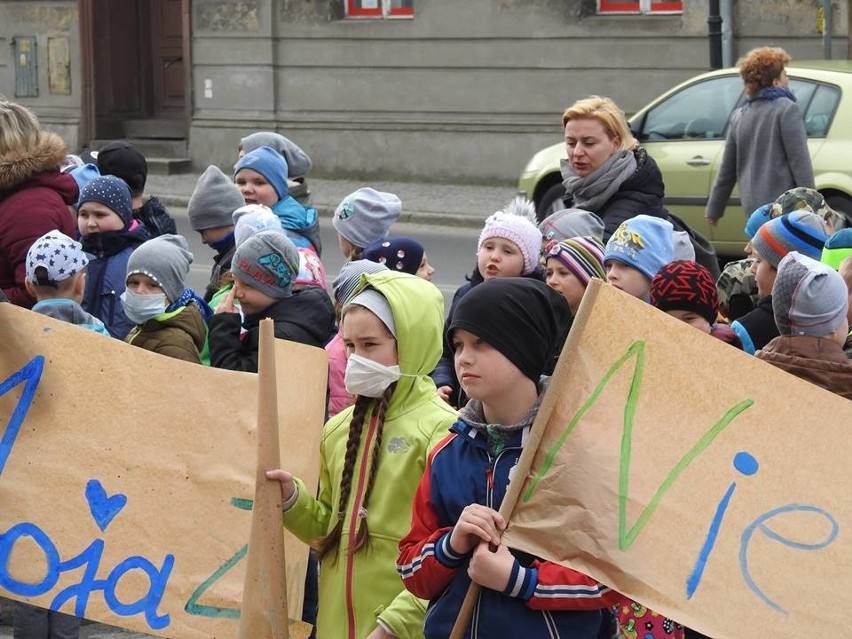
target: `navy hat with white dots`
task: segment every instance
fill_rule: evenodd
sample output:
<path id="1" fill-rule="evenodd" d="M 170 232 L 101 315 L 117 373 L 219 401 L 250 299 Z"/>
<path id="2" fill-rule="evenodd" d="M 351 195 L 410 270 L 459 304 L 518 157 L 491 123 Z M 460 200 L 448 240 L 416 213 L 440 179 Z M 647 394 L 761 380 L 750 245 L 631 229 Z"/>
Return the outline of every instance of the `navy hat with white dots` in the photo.
<path id="1" fill-rule="evenodd" d="M 80 197 L 79 206 L 91 201 L 100 203 L 112 210 L 125 222 L 125 226 L 130 223 L 133 214 L 132 205 L 132 196 L 129 186 L 121 179 L 111 175 L 103 175 L 94 178 L 83 187 Z"/>

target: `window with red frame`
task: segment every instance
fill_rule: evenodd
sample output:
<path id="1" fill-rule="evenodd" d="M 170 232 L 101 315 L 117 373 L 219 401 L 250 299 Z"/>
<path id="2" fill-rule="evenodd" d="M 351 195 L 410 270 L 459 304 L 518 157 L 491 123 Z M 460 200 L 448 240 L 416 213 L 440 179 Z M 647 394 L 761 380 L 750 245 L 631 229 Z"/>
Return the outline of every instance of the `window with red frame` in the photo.
<path id="1" fill-rule="evenodd" d="M 346 0 L 347 10 L 348 17 L 390 18 L 403 17 L 413 17 L 414 13 L 413 4 L 413 0 Z"/>
<path id="2" fill-rule="evenodd" d="M 617 0 L 598 0 L 598 14 L 678 14 L 683 12 L 683 2 L 673 2 L 650 0 L 624 1 Z"/>

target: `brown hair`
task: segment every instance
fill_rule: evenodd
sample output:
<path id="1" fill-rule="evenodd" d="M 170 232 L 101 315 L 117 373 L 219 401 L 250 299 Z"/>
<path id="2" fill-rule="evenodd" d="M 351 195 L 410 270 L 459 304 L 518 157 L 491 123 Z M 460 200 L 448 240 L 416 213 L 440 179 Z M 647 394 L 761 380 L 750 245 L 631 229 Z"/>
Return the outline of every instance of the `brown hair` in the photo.
<path id="1" fill-rule="evenodd" d="M 631 150 L 637 143 L 630 130 L 623 112 L 611 98 L 593 95 L 586 98 L 579 100 L 565 110 L 562 116 L 563 130 L 569 121 L 575 119 L 594 119 L 599 121 L 603 126 L 609 139 L 613 140 L 617 135 L 620 139 L 619 150 Z"/>
<path id="2" fill-rule="evenodd" d="M 775 80 L 779 78 L 791 59 L 784 49 L 777 47 L 760 47 L 751 50 L 737 62 L 745 87 L 746 93 L 751 97 L 762 89 L 772 86 Z"/>

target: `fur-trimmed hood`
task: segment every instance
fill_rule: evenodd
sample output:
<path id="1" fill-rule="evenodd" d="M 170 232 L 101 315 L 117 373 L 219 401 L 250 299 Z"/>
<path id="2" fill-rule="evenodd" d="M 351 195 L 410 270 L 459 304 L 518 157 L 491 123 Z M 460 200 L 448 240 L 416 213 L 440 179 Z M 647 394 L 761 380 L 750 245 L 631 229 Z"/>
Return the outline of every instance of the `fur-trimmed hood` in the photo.
<path id="1" fill-rule="evenodd" d="M 14 189 L 37 174 L 50 171 L 57 171 L 68 152 L 67 146 L 59 135 L 49 132 L 42 132 L 36 146 L 22 151 L 11 151 L 0 156 L 0 193 Z"/>

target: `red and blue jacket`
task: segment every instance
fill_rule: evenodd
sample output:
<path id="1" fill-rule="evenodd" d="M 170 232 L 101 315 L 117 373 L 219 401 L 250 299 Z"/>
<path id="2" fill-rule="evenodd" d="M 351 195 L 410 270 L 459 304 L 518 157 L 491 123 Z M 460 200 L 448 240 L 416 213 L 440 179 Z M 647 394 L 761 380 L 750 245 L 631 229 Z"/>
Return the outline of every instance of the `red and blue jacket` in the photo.
<path id="1" fill-rule="evenodd" d="M 455 553 L 449 543 L 452 528 L 466 506 L 475 502 L 499 510 L 530 427 L 517 431 L 498 455 L 491 456 L 485 436 L 463 420 L 458 420 L 451 429 L 451 434 L 432 451 L 414 499 L 411 530 L 401 541 L 397 569 L 407 589 L 416 596 L 430 601 L 425 622 L 425 637 L 444 639 L 449 636 L 471 581 L 466 572 L 470 556 Z M 512 549 L 516 563 L 505 590 L 500 592 L 483 587 L 465 637 L 560 637 L 574 639 L 596 639 L 601 623 L 601 610 L 615 602 L 619 595 L 591 578 L 571 569 Z"/>

